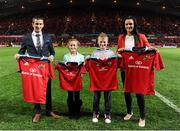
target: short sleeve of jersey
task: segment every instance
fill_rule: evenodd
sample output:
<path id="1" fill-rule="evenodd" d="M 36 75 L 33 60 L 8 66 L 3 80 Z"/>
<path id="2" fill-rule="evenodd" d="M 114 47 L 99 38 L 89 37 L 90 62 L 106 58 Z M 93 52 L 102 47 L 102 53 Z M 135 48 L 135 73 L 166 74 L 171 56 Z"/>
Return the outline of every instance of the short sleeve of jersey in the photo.
<path id="1" fill-rule="evenodd" d="M 165 65 L 160 54 L 160 53 L 157 52 L 155 56 L 154 63 L 154 68 L 158 71 L 164 68 L 165 66 Z"/>
<path id="2" fill-rule="evenodd" d="M 52 64 L 50 62 L 49 67 L 49 75 L 51 79 L 54 79 L 55 77 L 54 70 Z"/>

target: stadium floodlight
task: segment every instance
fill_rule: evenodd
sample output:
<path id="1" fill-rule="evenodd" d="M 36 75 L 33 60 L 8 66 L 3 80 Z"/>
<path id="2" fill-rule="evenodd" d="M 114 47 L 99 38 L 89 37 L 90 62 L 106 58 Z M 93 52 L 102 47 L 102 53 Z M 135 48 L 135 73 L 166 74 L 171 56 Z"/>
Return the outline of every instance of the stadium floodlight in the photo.
<path id="1" fill-rule="evenodd" d="M 94 1 L 96 0 L 91 0 L 92 3 L 96 2 Z"/>
<path id="2" fill-rule="evenodd" d="M 114 0 L 113 3 L 116 4 L 117 2 L 117 0 Z"/>
<path id="3" fill-rule="evenodd" d="M 71 0 L 68 2 L 72 4 L 73 2 L 73 0 Z"/>
<path id="4" fill-rule="evenodd" d="M 165 10 L 166 9 L 166 5 L 167 4 L 163 3 L 161 8 L 163 9 L 161 10 Z"/>
<path id="5" fill-rule="evenodd" d="M 136 5 L 139 6 L 142 4 L 139 2 L 137 2 Z"/>
<path id="6" fill-rule="evenodd" d="M 24 9 L 26 7 L 23 5 L 22 4 L 21 9 Z"/>

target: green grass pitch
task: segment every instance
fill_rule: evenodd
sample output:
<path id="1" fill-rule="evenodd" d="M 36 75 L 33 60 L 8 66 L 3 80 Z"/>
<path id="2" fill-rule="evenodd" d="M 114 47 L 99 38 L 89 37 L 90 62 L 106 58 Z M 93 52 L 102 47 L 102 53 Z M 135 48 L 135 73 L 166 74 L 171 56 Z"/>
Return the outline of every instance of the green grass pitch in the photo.
<path id="1" fill-rule="evenodd" d="M 81 97 L 83 101 L 82 111 L 82 115 L 79 120 L 69 119 L 67 115 L 67 105 L 66 107 L 67 92 L 60 90 L 58 86 L 59 81 L 56 70 L 56 79 L 52 83 L 52 96 L 53 110 L 60 112 L 61 118 L 57 120 L 50 117 L 46 117 L 43 109 L 41 123 L 33 124 L 31 121 L 33 113 L 33 105 L 28 103 L 23 102 L 22 98 L 21 87 L 21 79 L 20 74 L 16 72 L 17 67 L 16 62 L 13 56 L 18 50 L 18 48 L 8 48 L 0 48 L 0 129 L 28 129 L 37 130 L 35 129 L 44 130 L 55 130 L 57 129 L 62 130 L 66 129 L 67 130 L 76 129 L 83 130 L 111 130 L 137 130 L 141 129 L 154 130 L 180 130 L 180 115 L 161 101 L 158 97 L 154 96 L 146 96 L 145 99 L 146 121 L 146 127 L 142 128 L 138 127 L 139 112 L 138 109 L 136 99 L 133 94 L 133 110 L 134 114 L 132 119 L 129 121 L 124 121 L 123 118 L 126 112 L 125 103 L 123 95 L 122 86 L 120 76 L 118 76 L 119 82 L 119 90 L 112 92 L 112 108 L 111 112 L 112 118 L 112 123 L 107 125 L 104 121 L 103 114 L 104 104 L 103 96 L 102 94 L 100 108 L 101 115 L 98 123 L 92 123 L 92 109 L 93 93 L 90 92 L 88 88 L 89 86 L 89 79 L 88 74 L 83 76 L 83 89 L 81 92 Z M 155 89 L 179 107 L 180 107 L 180 49 L 160 49 L 163 58 L 166 65 L 165 69 L 159 72 L 156 72 L 155 83 Z M 57 47 L 59 48 L 55 48 L 56 52 L 56 60 L 62 60 L 63 55 L 69 51 L 65 48 Z M 92 52 L 96 48 L 85 48 L 83 47 L 79 49 L 79 53 L 87 54 Z"/>

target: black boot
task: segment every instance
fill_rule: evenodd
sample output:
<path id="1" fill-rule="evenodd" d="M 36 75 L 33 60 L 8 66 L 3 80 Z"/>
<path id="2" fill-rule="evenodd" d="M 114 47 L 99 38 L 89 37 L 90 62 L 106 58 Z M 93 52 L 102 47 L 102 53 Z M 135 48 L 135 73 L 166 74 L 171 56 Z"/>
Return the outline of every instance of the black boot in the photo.
<path id="1" fill-rule="evenodd" d="M 69 118 L 73 118 L 75 114 L 75 109 L 73 109 L 74 105 L 74 102 L 68 99 L 67 98 L 67 103 L 69 114 Z"/>
<path id="2" fill-rule="evenodd" d="M 82 104 L 82 100 L 78 100 L 76 101 L 75 102 L 75 110 L 76 118 L 79 118 L 80 116 L 81 108 Z"/>

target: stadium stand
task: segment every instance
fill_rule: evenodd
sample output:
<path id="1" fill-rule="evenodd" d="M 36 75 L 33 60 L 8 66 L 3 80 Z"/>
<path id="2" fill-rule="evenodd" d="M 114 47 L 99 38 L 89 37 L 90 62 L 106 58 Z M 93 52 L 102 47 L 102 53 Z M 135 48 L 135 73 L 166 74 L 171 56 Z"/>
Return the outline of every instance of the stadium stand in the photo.
<path id="1" fill-rule="evenodd" d="M 3 45 L 11 45 L 8 43 L 20 44 L 22 39 L 22 35 L 27 32 L 31 30 L 31 19 L 34 15 L 34 14 L 43 16 L 45 18 L 45 31 L 50 32 L 52 35 L 54 43 L 56 43 L 60 46 L 66 43 L 67 38 L 73 35 L 77 37 L 81 43 L 85 46 L 96 46 L 96 42 L 95 37 L 96 39 L 98 33 L 103 32 L 107 32 L 110 36 L 110 44 L 112 45 L 117 44 L 117 37 L 119 33 L 123 30 L 121 29 L 122 21 L 125 16 L 132 15 L 136 17 L 139 24 L 139 28 L 140 32 L 147 34 L 149 41 L 153 44 L 159 46 L 168 45 L 166 46 L 176 45 L 178 48 L 180 45 L 180 37 L 177 35 L 180 34 L 180 22 L 177 16 L 164 15 L 162 14 L 151 15 L 151 12 L 145 13 L 133 9 L 129 11 L 125 10 L 117 10 L 113 9 L 109 10 L 103 10 L 99 9 L 89 10 L 87 9 L 83 11 L 76 9 L 52 9 L 50 10 L 41 10 L 34 12 L 26 14 L 21 13 L 17 15 L 7 16 L 0 20 L 0 33 L 1 37 L 0 44 Z M 17 37 L 15 36 L 13 37 L 11 36 L 7 39 L 4 35 L 21 35 Z"/>

